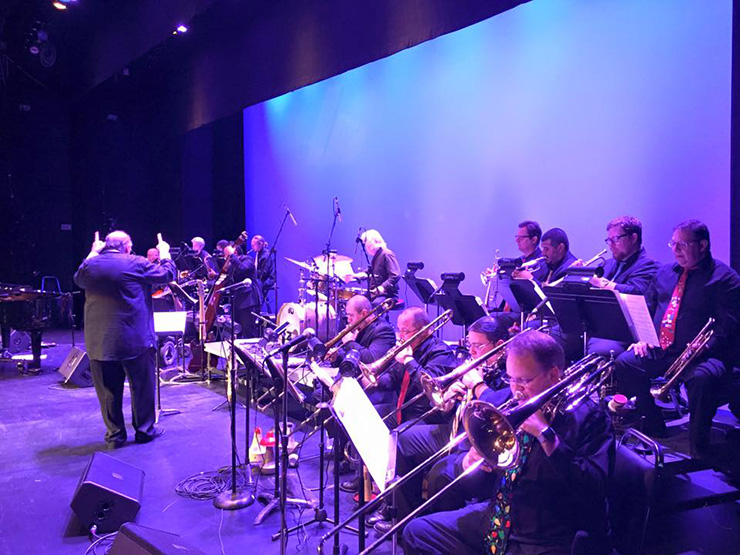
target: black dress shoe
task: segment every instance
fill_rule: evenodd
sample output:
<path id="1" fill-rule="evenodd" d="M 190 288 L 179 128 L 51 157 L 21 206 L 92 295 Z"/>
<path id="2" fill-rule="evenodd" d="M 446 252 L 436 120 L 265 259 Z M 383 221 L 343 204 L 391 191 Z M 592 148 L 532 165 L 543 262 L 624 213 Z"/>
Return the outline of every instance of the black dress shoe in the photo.
<path id="1" fill-rule="evenodd" d="M 393 525 L 390 520 L 382 520 L 374 523 L 374 528 L 378 533 L 383 534 L 387 533 L 391 529 Z"/>
<path id="2" fill-rule="evenodd" d="M 165 433 L 165 429 L 161 428 L 154 428 L 151 434 L 148 435 L 137 432 L 135 438 L 135 442 L 139 444 L 143 444 L 148 443 L 161 436 Z"/>
<path id="3" fill-rule="evenodd" d="M 373 526 L 378 522 L 389 520 L 388 510 L 387 506 L 383 503 L 380 508 L 370 514 L 366 518 L 366 523 L 371 526 Z"/>
<path id="4" fill-rule="evenodd" d="M 119 449 L 125 446 L 126 444 L 126 440 L 120 440 L 118 441 L 106 441 L 106 445 L 108 450 L 114 450 Z"/>
<path id="5" fill-rule="evenodd" d="M 355 477 L 353 479 L 341 482 L 339 487 L 341 491 L 347 492 L 349 493 L 353 493 L 358 491 L 359 483 L 359 478 Z"/>

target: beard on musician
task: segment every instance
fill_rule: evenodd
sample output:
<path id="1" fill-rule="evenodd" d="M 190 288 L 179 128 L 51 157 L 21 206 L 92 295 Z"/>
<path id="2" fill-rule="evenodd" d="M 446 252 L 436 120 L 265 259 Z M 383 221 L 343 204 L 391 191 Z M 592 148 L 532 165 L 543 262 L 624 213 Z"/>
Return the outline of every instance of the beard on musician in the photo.
<path id="1" fill-rule="evenodd" d="M 457 499 L 459 506 L 439 511 L 412 519 L 403 531 L 403 545 L 405 554 L 482 553 L 529 555 L 570 554 L 577 536 L 579 552 L 594 554 L 610 553 L 606 497 L 607 480 L 614 456 L 614 435 L 609 417 L 595 402 L 586 399 L 571 411 L 557 412 L 550 418 L 540 410 L 521 425 L 518 435 L 521 452 L 520 463 L 506 473 L 481 467 L 462 481 L 485 474 L 491 477 L 479 487 L 476 499 Z M 521 394 L 520 405 L 558 382 L 565 366 L 562 348 L 550 337 L 538 331 L 531 331 L 514 338 L 508 346 L 506 368 L 511 393 Z M 469 452 L 459 454 L 452 466 L 455 477 L 479 456 Z M 439 491 L 438 484 L 430 483 L 430 496 Z"/>

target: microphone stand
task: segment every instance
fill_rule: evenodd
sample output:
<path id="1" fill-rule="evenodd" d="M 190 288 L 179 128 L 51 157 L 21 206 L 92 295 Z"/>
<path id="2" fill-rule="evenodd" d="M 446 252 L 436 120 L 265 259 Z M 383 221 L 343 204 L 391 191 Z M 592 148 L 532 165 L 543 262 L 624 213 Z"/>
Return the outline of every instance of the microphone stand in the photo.
<path id="1" fill-rule="evenodd" d="M 230 425 L 231 447 L 232 462 L 231 463 L 231 490 L 222 492 L 219 496 L 214 499 L 214 506 L 221 509 L 234 510 L 240 509 L 251 505 L 254 501 L 254 497 L 252 493 L 248 492 L 241 492 L 237 490 L 236 477 L 237 458 L 236 435 L 236 377 L 237 379 L 234 338 L 234 319 L 232 313 L 231 326 L 229 365 L 228 371 L 230 376 Z M 233 290 L 227 292 L 233 307 Z M 248 470 L 247 475 L 248 484 L 251 485 L 251 474 Z M 246 463 L 248 468 L 248 453 L 244 455 L 247 457 Z"/>
<path id="2" fill-rule="evenodd" d="M 275 310 L 275 314 L 277 314 L 279 308 L 278 297 L 278 273 L 277 252 L 276 247 L 283 230 L 284 226 L 290 213 L 286 210 L 278 231 L 270 249 L 270 256 L 273 257 L 275 286 L 274 290 Z"/>
<path id="3" fill-rule="evenodd" d="M 328 240 L 326 244 L 326 247 L 323 253 L 327 261 L 328 282 L 327 283 L 326 330 L 326 341 L 331 337 L 331 323 L 330 312 L 332 300 L 331 292 L 333 287 L 337 284 L 333 283 L 334 277 L 334 272 L 331 246 L 333 235 L 339 215 L 339 211 L 334 206 L 333 213 L 333 220 Z M 316 311 L 317 327 L 317 335 L 318 333 L 318 311 Z M 334 295 L 335 302 L 337 295 Z M 334 309 L 338 311 L 338 306 Z"/>
<path id="4" fill-rule="evenodd" d="M 364 242 L 361 240 L 359 241 L 367 266 L 367 298 L 370 299 L 370 289 L 371 289 L 370 285 L 371 263 L 369 256 L 366 250 Z"/>

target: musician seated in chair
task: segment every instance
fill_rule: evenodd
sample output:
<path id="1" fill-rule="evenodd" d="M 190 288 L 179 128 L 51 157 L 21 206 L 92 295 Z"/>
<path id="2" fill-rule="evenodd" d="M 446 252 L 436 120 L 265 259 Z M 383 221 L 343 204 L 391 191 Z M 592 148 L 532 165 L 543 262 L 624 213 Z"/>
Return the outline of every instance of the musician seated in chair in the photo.
<path id="1" fill-rule="evenodd" d="M 422 392 L 419 376 L 422 371 L 434 376 L 440 376 L 446 374 L 456 366 L 454 353 L 450 347 L 440 340 L 429 329 L 419 335 L 414 345 L 408 346 L 399 352 L 390 366 L 378 379 L 377 385 L 373 386 L 364 377 L 360 382 L 367 390 L 368 396 L 382 418 L 391 412 L 393 415 L 386 422 L 390 428 L 411 420 L 422 415 L 431 408 L 429 401 L 423 396 L 407 407 L 401 408 L 405 402 Z M 401 342 L 407 342 L 429 325 L 430 320 L 424 309 L 417 307 L 412 307 L 402 311 L 398 318 L 398 327 Z M 442 423 L 450 420 L 450 415 L 435 414 L 428 417 L 427 423 Z M 340 484 L 343 491 L 357 491 L 357 481 L 351 481 Z"/>
<path id="2" fill-rule="evenodd" d="M 482 552 L 500 554 L 570 554 L 575 535 L 584 530 L 588 535 L 588 554 L 609 553 L 606 495 L 608 475 L 614 455 L 614 436 L 609 416 L 591 400 L 587 398 L 571 411 L 558 412 L 549 420 L 540 409 L 521 424 L 517 435 L 521 452 L 519 463 L 505 472 L 495 471 L 496 484 L 489 501 L 474 502 L 456 510 L 433 513 L 410 521 L 403 532 L 405 554 L 477 554 Z M 522 404 L 559 382 L 564 368 L 564 356 L 561 347 L 550 337 L 536 330 L 515 337 L 507 349 L 506 369 L 512 393 L 520 396 Z M 460 462 L 460 473 L 481 458 L 472 447 Z"/>
<path id="3" fill-rule="evenodd" d="M 448 443 L 451 437 L 462 431 L 462 426 L 447 422 L 440 424 L 432 424 L 420 423 L 399 435 L 396 456 L 396 475 L 402 476 L 427 459 Z M 509 316 L 502 314 L 494 317 L 486 316 L 476 321 L 469 327 L 466 341 L 470 354 L 468 361 L 477 359 L 499 347 L 509 336 L 508 329 L 512 322 Z M 482 392 L 486 383 L 490 384 L 497 391 L 495 404 L 499 405 L 511 395 L 507 385 L 501 381 L 504 370 L 504 351 L 499 352 L 465 375 L 464 379 L 475 385 L 485 384 L 477 389 Z M 405 517 L 418 503 L 422 490 L 422 473 L 398 490 L 396 499 L 398 520 Z M 456 401 L 473 394 L 473 390 L 464 385 L 462 381 L 456 381 L 446 389 L 444 410 L 452 415 L 457 406 Z M 367 522 L 374 525 L 379 532 L 386 532 L 391 527 L 389 509 L 385 504 L 368 518 Z M 445 502 L 454 497 L 465 500 L 479 495 L 483 488 L 478 481 L 471 480 L 467 483 L 473 487 L 459 489 L 442 500 L 445 508 L 451 506 Z M 457 455 L 453 454 L 434 465 L 431 475 L 438 466 L 444 467 L 448 459 L 454 459 Z M 484 481 L 490 480 L 490 474 L 480 472 Z M 453 418 L 459 418 L 455 412 Z M 441 510 L 439 504 L 436 510 Z"/>
<path id="4" fill-rule="evenodd" d="M 375 306 L 387 298 L 396 298 L 398 294 L 398 283 L 400 279 L 400 267 L 395 253 L 388 248 L 382 236 L 377 230 L 372 229 L 364 232 L 360 238 L 371 260 L 368 274 L 370 298 Z M 356 277 L 362 277 L 362 274 L 356 274 Z"/>
<path id="5" fill-rule="evenodd" d="M 612 253 L 612 258 L 604 264 L 602 278 L 595 275 L 590 279 L 590 283 L 593 287 L 612 290 L 622 293 L 636 295 L 645 295 L 659 267 L 658 263 L 647 255 L 646 249 L 642 245 L 642 224 L 638 219 L 630 216 L 616 217 L 608 223 L 606 228 L 607 234 L 605 241 Z M 601 338 L 590 338 L 586 352 L 609 356 L 612 351 L 616 357 L 626 350 L 629 344 Z"/>
<path id="6" fill-rule="evenodd" d="M 205 240 L 201 237 L 196 236 L 192 238 L 191 243 L 192 248 L 195 257 L 200 264 L 201 265 L 193 269 L 190 276 L 200 278 L 205 277 L 210 280 L 215 278 L 219 271 L 218 265 L 215 259 L 205 249 Z"/>
<path id="7" fill-rule="evenodd" d="M 737 337 L 740 320 L 740 278 L 736 272 L 712 256 L 709 230 L 706 225 L 696 220 L 688 220 L 675 226 L 669 246 L 675 258 L 675 263 L 661 266 L 647 291 L 646 298 L 659 339 L 659 346 L 641 342 L 633 345 L 617 359 L 616 371 L 618 389 L 629 397 L 636 396 L 638 410 L 644 418 L 645 433 L 657 437 L 665 437 L 666 429 L 663 417 L 650 392 L 651 379 L 662 376 L 703 328 L 710 318 L 715 318 L 713 333 L 704 351 L 695 362 L 686 368 L 680 380 L 685 382 L 690 411 L 689 436 L 692 457 L 702 458 L 709 455 L 711 425 L 724 387 L 734 364 L 738 363 L 740 342 Z"/>
<path id="8" fill-rule="evenodd" d="M 526 263 L 537 259 L 543 256 L 540 246 L 540 242 L 542 235 L 542 231 L 539 222 L 527 220 L 518 224 L 518 229 L 515 237 L 515 241 L 519 250 L 522 254 L 522 261 Z M 545 262 L 537 265 L 534 269 L 530 270 L 530 275 L 539 282 L 545 281 L 548 270 Z M 514 277 L 521 277 L 520 272 L 515 270 Z"/>
<path id="9" fill-rule="evenodd" d="M 342 347 L 334 364 L 338 365 L 344 355 L 354 349 L 358 351 L 359 361 L 368 364 L 374 362 L 391 349 L 396 341 L 395 332 L 390 324 L 383 318 L 377 318 L 372 322 L 360 325 L 342 337 Z M 364 295 L 354 295 L 347 303 L 345 310 L 349 327 L 370 319 L 370 314 L 373 309 L 372 303 Z M 373 396 L 371 391 L 369 396 Z"/>

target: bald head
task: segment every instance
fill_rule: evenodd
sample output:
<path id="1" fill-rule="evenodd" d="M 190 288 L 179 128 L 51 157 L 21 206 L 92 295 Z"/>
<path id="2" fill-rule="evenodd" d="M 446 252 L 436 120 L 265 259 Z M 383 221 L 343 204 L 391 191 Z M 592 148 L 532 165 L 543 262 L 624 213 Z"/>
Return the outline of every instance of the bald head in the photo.
<path id="1" fill-rule="evenodd" d="M 351 309 L 355 312 L 361 312 L 365 310 L 369 311 L 372 310 L 372 305 L 369 299 L 362 295 L 356 295 L 349 299 L 346 307 Z"/>
<path id="2" fill-rule="evenodd" d="M 113 249 L 129 254 L 132 248 L 132 242 L 130 236 L 123 231 L 117 230 L 110 233 L 106 236 L 105 243 L 106 248 Z"/>

